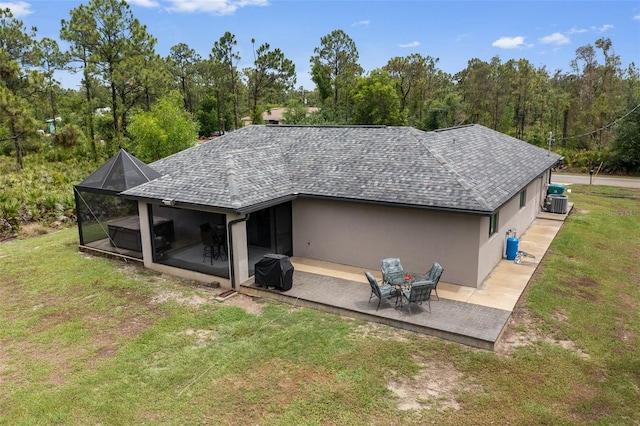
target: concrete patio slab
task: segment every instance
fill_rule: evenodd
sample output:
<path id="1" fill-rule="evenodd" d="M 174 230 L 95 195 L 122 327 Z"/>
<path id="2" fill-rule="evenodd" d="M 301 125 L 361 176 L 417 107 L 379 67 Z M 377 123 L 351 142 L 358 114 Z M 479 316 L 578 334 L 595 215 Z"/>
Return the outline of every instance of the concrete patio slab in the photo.
<path id="1" fill-rule="evenodd" d="M 255 286 L 253 278 L 240 285 L 239 291 L 252 296 L 270 298 L 298 306 L 307 307 L 443 338 L 478 348 L 492 350 L 499 339 L 507 322 L 538 266 L 568 215 L 550 215 L 546 213 L 536 219 L 525 233 L 519 237 L 519 249 L 532 254 L 536 258 L 526 258 L 519 264 L 507 259 L 501 260 L 478 288 L 460 286 L 441 281 L 438 286 L 439 300 L 432 300 L 430 313 L 427 306 L 412 305 L 411 316 L 406 306 L 399 308 L 395 306 L 395 300 L 383 303 L 376 311 L 377 299 L 369 300 L 371 291 L 362 268 L 296 257 L 290 258 L 295 268 L 293 287 L 285 292 Z M 369 271 L 380 281 L 381 271 Z M 443 277 L 446 281 L 446 269 Z"/>

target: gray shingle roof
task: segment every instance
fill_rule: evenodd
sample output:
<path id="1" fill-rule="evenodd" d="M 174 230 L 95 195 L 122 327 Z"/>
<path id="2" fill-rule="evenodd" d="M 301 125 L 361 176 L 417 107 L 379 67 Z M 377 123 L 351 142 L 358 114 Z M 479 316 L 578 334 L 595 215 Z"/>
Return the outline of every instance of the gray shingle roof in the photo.
<path id="1" fill-rule="evenodd" d="M 249 126 L 150 164 L 164 176 L 126 191 L 124 195 L 144 199 L 159 200 L 170 198 L 182 203 L 242 211 L 250 211 L 273 200 L 297 196 L 313 196 L 430 208 L 492 213 L 560 159 L 558 155 L 479 125 L 471 125 L 432 132 L 425 132 L 408 127 L 276 126 Z"/>

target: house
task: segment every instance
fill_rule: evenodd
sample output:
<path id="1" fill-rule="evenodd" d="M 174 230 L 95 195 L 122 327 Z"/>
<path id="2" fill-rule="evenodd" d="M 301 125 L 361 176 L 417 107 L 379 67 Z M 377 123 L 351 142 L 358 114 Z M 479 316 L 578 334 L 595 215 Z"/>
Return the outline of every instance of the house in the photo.
<path id="1" fill-rule="evenodd" d="M 447 270 L 447 282 L 477 288 L 505 254 L 505 237 L 509 231 L 524 232 L 542 209 L 552 168 L 561 156 L 477 124 L 427 132 L 408 127 L 366 126 L 253 126 L 240 129 L 148 165 L 161 176 L 120 191 L 119 198 L 137 203 L 138 215 L 118 217 L 108 234 L 134 234 L 140 239 L 141 259 L 147 268 L 202 281 L 219 281 L 223 287 L 234 288 L 252 276 L 255 263 L 270 252 L 378 270 L 383 257 L 400 257 L 407 270 L 423 271 L 436 259 Z M 216 247 L 203 243 L 203 229 L 214 229 L 223 237 Z"/>
<path id="2" fill-rule="evenodd" d="M 265 124 L 279 124 L 284 123 L 285 119 L 284 115 L 288 109 L 284 107 L 274 107 L 267 110 L 263 112 L 261 116 L 262 120 Z M 313 113 L 320 111 L 320 108 L 316 107 L 305 107 L 307 116 Z M 247 126 L 252 124 L 251 117 L 245 116 L 247 117 L 242 117 L 243 125 Z"/>

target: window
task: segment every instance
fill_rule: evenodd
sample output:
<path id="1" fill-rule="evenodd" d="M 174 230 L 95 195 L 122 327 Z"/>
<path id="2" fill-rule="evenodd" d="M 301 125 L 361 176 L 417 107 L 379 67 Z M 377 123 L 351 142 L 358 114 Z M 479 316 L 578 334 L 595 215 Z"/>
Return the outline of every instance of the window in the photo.
<path id="1" fill-rule="evenodd" d="M 497 231 L 498 219 L 498 215 L 499 214 L 495 213 L 490 216 L 489 232 L 489 236 L 490 236 L 494 235 Z"/>
<path id="2" fill-rule="evenodd" d="M 522 208 L 526 206 L 526 189 L 525 189 L 520 192 L 520 208 Z"/>

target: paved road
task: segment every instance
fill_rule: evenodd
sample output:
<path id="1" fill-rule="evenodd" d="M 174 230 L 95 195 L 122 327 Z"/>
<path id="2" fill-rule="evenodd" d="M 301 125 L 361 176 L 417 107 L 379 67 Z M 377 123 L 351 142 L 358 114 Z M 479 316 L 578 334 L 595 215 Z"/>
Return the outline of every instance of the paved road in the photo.
<path id="1" fill-rule="evenodd" d="M 601 185 L 622 187 L 635 188 L 640 188 L 640 178 L 615 177 L 603 176 L 598 176 L 593 178 L 592 185 Z M 567 184 L 571 183 L 582 184 L 590 184 L 590 175 L 575 175 L 556 172 L 557 173 L 552 173 L 551 179 L 553 183 L 562 183 Z"/>

